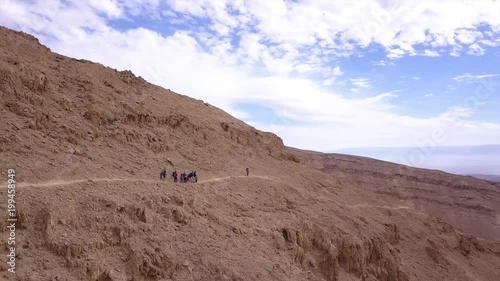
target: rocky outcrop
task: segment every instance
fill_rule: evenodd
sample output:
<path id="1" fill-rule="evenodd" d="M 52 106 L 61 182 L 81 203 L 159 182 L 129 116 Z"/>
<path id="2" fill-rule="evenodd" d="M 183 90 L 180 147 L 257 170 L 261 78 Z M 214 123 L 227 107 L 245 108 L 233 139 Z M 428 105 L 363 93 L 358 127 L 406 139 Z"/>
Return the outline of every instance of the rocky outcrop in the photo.
<path id="1" fill-rule="evenodd" d="M 405 281 L 409 280 L 407 274 L 402 271 L 399 267 L 400 262 L 397 253 L 397 247 L 399 240 L 399 234 L 396 226 L 392 225 L 387 225 L 387 231 L 371 238 L 360 238 L 349 235 L 335 236 L 330 235 L 318 226 L 304 223 L 303 227 L 298 229 L 288 228 L 283 228 L 282 233 L 286 248 L 294 260 L 302 266 L 309 269 L 319 270 L 327 281 L 335 281 L 339 280 L 339 273 L 340 269 L 356 276 L 362 280 Z"/>

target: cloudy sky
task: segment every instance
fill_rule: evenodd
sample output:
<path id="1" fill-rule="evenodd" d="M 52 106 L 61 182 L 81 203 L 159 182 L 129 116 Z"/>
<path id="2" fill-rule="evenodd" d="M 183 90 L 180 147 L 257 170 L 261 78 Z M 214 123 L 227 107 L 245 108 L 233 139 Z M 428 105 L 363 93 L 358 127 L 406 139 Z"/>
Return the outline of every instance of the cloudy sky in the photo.
<path id="1" fill-rule="evenodd" d="M 233 0 L 81 0 L 0 0 L 0 25 L 33 34 L 54 51 L 72 57 L 89 59 L 120 70 L 129 69 L 151 82 L 215 105 L 259 129 L 278 133 L 287 145 L 316 150 L 329 151 L 352 147 L 426 146 L 430 144 L 438 146 L 500 144 L 500 0 L 294 0 Z"/>

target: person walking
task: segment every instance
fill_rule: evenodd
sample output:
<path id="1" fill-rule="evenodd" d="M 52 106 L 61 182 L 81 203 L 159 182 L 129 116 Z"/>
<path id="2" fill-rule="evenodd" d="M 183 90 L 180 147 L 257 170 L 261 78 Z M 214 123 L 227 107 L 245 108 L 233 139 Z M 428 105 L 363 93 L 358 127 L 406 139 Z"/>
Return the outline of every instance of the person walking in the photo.
<path id="1" fill-rule="evenodd" d="M 160 173 L 160 180 L 165 180 L 166 176 L 166 168 L 164 168 Z"/>
<path id="2" fill-rule="evenodd" d="M 247 166 L 246 171 L 246 175 L 249 176 L 249 168 Z"/>
<path id="3" fill-rule="evenodd" d="M 173 173 L 172 174 L 173 179 L 174 177 L 174 182 L 176 183 L 178 179 L 178 174 L 176 170 L 175 169 Z"/>

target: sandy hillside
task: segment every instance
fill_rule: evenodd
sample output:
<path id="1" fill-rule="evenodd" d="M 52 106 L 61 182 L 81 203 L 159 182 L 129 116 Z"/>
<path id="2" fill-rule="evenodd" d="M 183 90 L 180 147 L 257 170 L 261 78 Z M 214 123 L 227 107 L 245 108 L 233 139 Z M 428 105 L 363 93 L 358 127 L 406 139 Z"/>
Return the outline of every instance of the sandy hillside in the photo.
<path id="1" fill-rule="evenodd" d="M 119 71 L 86 61 L 76 60 L 53 53 L 30 35 L 0 28 L 0 157 L 0 199 L 2 203 L 7 201 L 7 168 L 15 168 L 17 181 L 16 274 L 9 273 L 7 262 L 0 263 L 0 280 L 94 280 L 99 281 L 164 280 L 301 280 L 353 281 L 460 280 L 500 280 L 500 243 L 488 236 L 487 229 L 475 232 L 462 226 L 474 223 L 473 219 L 465 220 L 459 230 L 456 223 L 408 201 L 383 192 L 386 181 L 373 181 L 373 187 L 367 187 L 360 182 L 373 180 L 365 174 L 355 177 L 321 169 L 300 151 L 286 148 L 278 136 L 257 130 L 208 104 L 150 84 L 128 71 Z M 465 205 L 470 197 L 492 214 L 490 203 L 498 202 L 498 186 L 483 187 L 455 201 Z M 159 172 L 164 166 L 170 174 L 173 169 L 198 171 L 199 183 L 159 182 Z M 415 188 L 431 190 L 463 184 L 462 178 L 451 176 L 444 182 L 415 183 Z M 371 161 L 359 159 L 355 169 L 370 169 Z M 6 220 L 2 220 L 1 243 L 7 246 Z M 406 182 L 395 180 L 392 187 L 407 190 Z M 440 199 L 434 204 L 446 211 L 450 206 Z M 374 172 L 388 173 L 377 165 L 371 168 Z M 1 256 L 7 260 L 7 247 L 2 247 Z M 250 177 L 245 176 L 245 167 L 250 167 Z M 0 210 L 6 215 L 5 204 L 1 203 Z"/>
<path id="2" fill-rule="evenodd" d="M 486 239 L 500 241 L 500 183 L 482 180 L 469 176 L 460 176 L 434 170 L 419 169 L 373 159 L 339 154 L 326 154 L 315 152 L 291 149 L 303 162 L 344 182 L 375 193 L 384 199 L 407 206 L 419 211 L 431 214 L 442 219 L 457 228 Z"/>

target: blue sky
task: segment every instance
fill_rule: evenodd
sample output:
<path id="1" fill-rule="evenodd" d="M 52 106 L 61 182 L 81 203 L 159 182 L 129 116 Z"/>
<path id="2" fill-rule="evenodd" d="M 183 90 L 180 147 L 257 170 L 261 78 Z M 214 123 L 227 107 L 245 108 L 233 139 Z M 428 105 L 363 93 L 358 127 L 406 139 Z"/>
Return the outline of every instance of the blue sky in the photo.
<path id="1" fill-rule="evenodd" d="M 276 133 L 290 146 L 323 151 L 330 151 L 353 147 L 414 147 L 430 141 L 437 146 L 500 144 L 500 0 L 447 0 L 437 1 L 369 0 L 349 1 L 303 0 L 293 1 L 271 0 L 262 1 L 172 0 L 98 0 L 78 1 L 46 0 L 2 0 L 0 4 L 0 25 L 33 34 L 54 51 L 69 56 L 88 59 L 121 70 L 129 69 L 151 82 L 185 95 L 204 100 L 223 109 L 259 129 Z"/>

